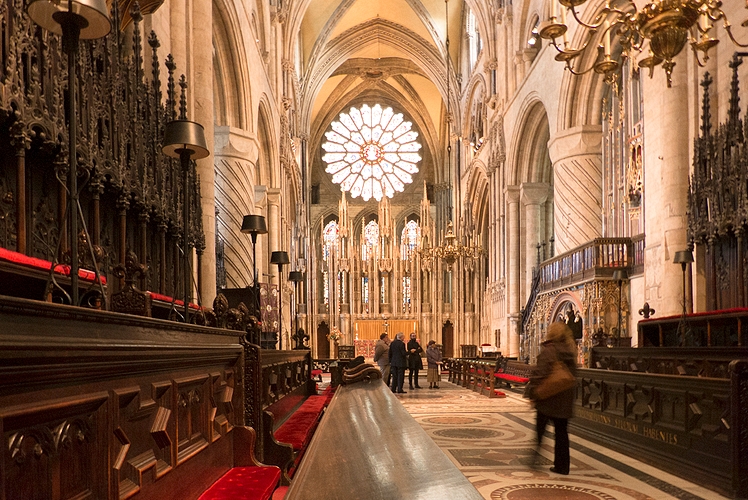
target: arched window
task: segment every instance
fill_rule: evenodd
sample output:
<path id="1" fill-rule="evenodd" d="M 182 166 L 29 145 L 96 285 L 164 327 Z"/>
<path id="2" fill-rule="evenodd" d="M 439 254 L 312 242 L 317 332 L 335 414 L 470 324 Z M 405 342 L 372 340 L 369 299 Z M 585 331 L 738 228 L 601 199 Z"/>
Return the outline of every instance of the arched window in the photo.
<path id="1" fill-rule="evenodd" d="M 364 228 L 362 242 L 362 260 L 365 261 L 374 256 L 373 252 L 375 247 L 377 247 L 379 243 L 379 226 L 377 221 L 371 220 Z"/>
<path id="2" fill-rule="evenodd" d="M 401 235 L 401 256 L 402 260 L 406 260 L 410 258 L 413 252 L 417 247 L 420 240 L 420 227 L 415 220 L 409 220 L 406 224 Z"/>
<path id="3" fill-rule="evenodd" d="M 469 53 L 470 69 L 473 69 L 476 63 L 482 49 L 482 42 L 477 25 L 477 21 L 472 11 L 470 9 L 466 22 L 466 31 L 469 42 Z"/>
<path id="4" fill-rule="evenodd" d="M 539 18 L 536 17 L 533 23 L 531 23 L 532 28 L 530 30 L 527 41 L 527 48 L 539 50 L 541 47 L 539 32 Z"/>
<path id="5" fill-rule="evenodd" d="M 323 271 L 323 303 L 329 306 L 330 302 L 330 269 L 333 259 L 333 255 L 337 253 L 338 245 L 338 222 L 332 219 L 325 227 L 322 234 L 322 254 L 323 260 L 327 265 L 322 267 Z"/>

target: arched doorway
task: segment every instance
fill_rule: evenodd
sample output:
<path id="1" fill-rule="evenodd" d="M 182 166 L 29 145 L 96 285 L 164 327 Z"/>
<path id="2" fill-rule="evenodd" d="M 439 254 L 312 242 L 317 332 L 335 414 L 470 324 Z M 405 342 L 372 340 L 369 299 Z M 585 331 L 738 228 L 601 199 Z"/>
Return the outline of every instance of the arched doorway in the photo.
<path id="1" fill-rule="evenodd" d="M 327 337 L 330 331 L 327 323 L 323 321 L 319 325 L 317 331 L 317 359 L 330 359 L 330 346 L 329 341 Z"/>
<path id="2" fill-rule="evenodd" d="M 448 320 L 443 326 L 442 331 L 442 352 L 444 357 L 454 357 L 453 348 L 453 340 L 454 328 L 452 322 Z"/>

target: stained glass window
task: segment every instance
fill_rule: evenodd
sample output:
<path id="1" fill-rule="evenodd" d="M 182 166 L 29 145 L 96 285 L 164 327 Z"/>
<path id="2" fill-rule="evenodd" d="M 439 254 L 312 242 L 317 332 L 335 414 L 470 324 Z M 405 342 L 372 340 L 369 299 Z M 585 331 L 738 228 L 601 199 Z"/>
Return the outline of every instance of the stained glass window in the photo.
<path id="1" fill-rule="evenodd" d="M 405 276 L 402 278 L 403 308 L 403 313 L 407 313 L 411 312 L 411 280 L 410 276 Z"/>
<path id="2" fill-rule="evenodd" d="M 332 220 L 325 227 L 322 234 L 323 240 L 322 250 L 323 254 L 323 260 L 329 264 L 331 261 L 331 256 L 334 248 L 337 248 L 337 244 L 338 226 L 337 221 Z M 330 305 L 330 287 L 329 272 L 327 267 L 323 267 L 323 304 Z"/>
<path id="3" fill-rule="evenodd" d="M 401 235 L 401 256 L 402 260 L 407 260 L 416 248 L 420 238 L 420 228 L 418 224 L 415 220 L 411 220 L 406 223 Z"/>
<path id="4" fill-rule="evenodd" d="M 402 113 L 396 113 L 389 107 L 384 109 L 378 104 L 372 107 L 365 103 L 361 108 L 351 107 L 348 113 L 341 113 L 338 121 L 332 121 L 330 130 L 325 135 L 327 141 L 321 146 L 326 153 L 321 159 L 327 164 L 326 172 L 332 175 L 332 181 L 337 184 L 354 198 L 361 196 L 365 202 L 374 197 L 378 202 L 385 196 L 391 198 L 413 180 L 412 175 L 419 171 L 417 164 L 422 158 L 418 153 L 422 146 L 416 140 L 419 134 L 412 130 L 412 123 L 404 120 Z"/>
<path id="5" fill-rule="evenodd" d="M 364 237 L 362 247 L 362 260 L 368 260 L 372 256 L 371 253 L 374 247 L 378 245 L 379 239 L 379 227 L 377 221 L 370 221 L 364 228 L 363 233 Z"/>

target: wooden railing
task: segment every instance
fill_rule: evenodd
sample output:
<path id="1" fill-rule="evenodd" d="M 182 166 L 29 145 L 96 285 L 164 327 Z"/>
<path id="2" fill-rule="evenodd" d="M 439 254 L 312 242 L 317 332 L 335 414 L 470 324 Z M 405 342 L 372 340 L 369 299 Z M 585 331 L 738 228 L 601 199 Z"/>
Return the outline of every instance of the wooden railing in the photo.
<path id="1" fill-rule="evenodd" d="M 543 262 L 540 268 L 540 291 L 547 291 L 588 281 L 598 278 L 611 278 L 616 269 L 625 269 L 632 275 L 643 270 L 644 235 L 633 238 L 597 238 L 581 246 Z"/>

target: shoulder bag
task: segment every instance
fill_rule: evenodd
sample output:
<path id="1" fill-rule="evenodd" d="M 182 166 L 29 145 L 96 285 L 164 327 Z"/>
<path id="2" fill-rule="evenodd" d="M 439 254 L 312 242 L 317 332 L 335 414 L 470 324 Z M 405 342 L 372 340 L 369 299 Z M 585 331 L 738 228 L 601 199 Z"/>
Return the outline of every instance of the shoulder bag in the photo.
<path id="1" fill-rule="evenodd" d="M 551 373 L 541 381 L 534 391 L 534 395 L 537 400 L 543 400 L 553 396 L 576 386 L 576 379 L 564 363 L 560 361 L 556 361 L 553 365 Z"/>

